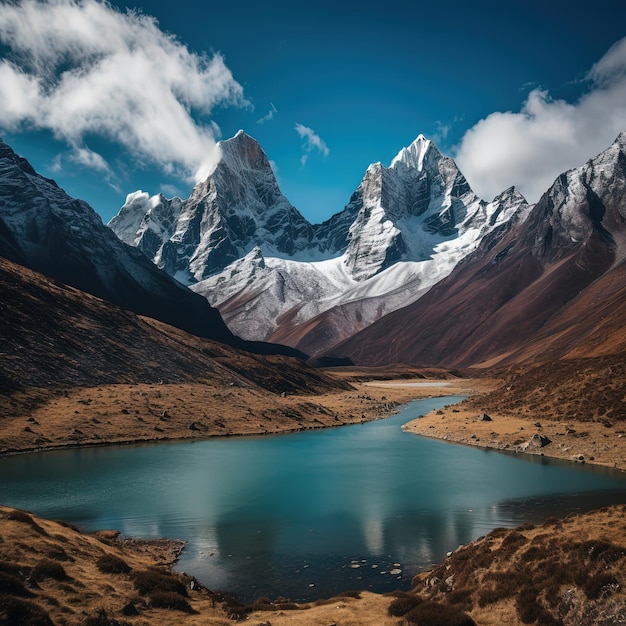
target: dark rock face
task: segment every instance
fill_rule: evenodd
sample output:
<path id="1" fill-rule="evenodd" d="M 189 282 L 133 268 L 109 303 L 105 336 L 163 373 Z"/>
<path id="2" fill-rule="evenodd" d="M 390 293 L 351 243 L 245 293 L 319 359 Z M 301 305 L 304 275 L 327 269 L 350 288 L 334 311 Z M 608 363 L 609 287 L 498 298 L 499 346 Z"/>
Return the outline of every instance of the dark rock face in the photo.
<path id="1" fill-rule="evenodd" d="M 182 328 L 198 335 L 217 338 L 227 341 L 234 340 L 217 311 L 152 265 L 141 252 L 122 243 L 101 221 L 98 215 L 85 202 L 71 198 L 51 180 L 39 176 L 25 160 L 18 156 L 3 142 L 0 146 L 0 220 L 5 237 L 0 253 L 14 258 L 17 251 L 21 261 L 39 272 L 137 313 L 149 316 Z M 6 245 L 8 235 L 12 238 L 13 247 Z"/>
<path id="2" fill-rule="evenodd" d="M 533 436 L 530 440 L 519 446 L 520 450 L 539 449 L 547 446 L 551 444 L 552 440 L 548 437 L 544 435 L 538 433 L 533 435 Z"/>

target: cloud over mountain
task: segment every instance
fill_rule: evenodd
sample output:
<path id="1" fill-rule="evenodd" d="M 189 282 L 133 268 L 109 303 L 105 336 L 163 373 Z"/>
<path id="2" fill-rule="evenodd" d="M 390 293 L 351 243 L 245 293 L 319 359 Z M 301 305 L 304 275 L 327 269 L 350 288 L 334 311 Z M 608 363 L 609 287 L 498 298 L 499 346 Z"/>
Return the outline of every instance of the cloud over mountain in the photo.
<path id="1" fill-rule="evenodd" d="M 478 194 L 488 199 L 513 184 L 532 202 L 537 201 L 541 193 L 549 187 L 558 174 L 588 159 L 590 154 L 598 153 L 626 127 L 626 37 L 614 44 L 586 75 L 591 87 L 573 104 L 560 99 L 553 99 L 545 89 L 537 88 L 531 91 L 520 112 L 495 112 L 480 121 L 466 132 L 456 152 L 455 159 Z"/>
<path id="2" fill-rule="evenodd" d="M 135 11 L 120 12 L 108 4 L 92 0 L 51 0 L 47 1 L 23 0 L 13 4 L 3 4 L 0 13 L 0 42 L 10 52 L 0 62 L 0 125 L 7 130 L 17 130 L 23 127 L 48 130 L 70 146 L 72 160 L 92 169 L 111 171 L 105 153 L 92 146 L 103 140 L 120 145 L 137 159 L 158 165 L 165 171 L 197 178 L 211 165 L 210 160 L 215 158 L 215 130 L 209 117 L 215 105 L 247 106 L 242 87 L 234 78 L 221 55 L 205 56 L 192 52 L 173 36 L 162 31 L 154 18 Z"/>

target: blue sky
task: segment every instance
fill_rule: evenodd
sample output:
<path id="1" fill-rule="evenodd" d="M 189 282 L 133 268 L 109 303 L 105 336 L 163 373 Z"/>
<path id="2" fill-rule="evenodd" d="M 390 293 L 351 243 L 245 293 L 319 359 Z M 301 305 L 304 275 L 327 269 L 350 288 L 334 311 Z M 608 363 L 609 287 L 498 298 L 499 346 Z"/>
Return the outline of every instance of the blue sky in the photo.
<path id="1" fill-rule="evenodd" d="M 343 209 L 371 161 L 387 163 L 421 133 L 434 140 L 443 153 L 454 157 L 474 189 L 487 200 L 514 183 L 534 202 L 560 171 L 578 165 L 607 147 L 626 125 L 626 5 L 613 0 L 588 3 L 569 1 L 449 2 L 319 2 L 154 0 L 105 4 L 92 0 L 20 0 L 0 3 L 0 136 L 44 174 L 53 178 L 72 195 L 87 200 L 108 222 L 133 190 L 187 197 L 195 181 L 213 163 L 215 140 L 230 138 L 240 127 L 259 141 L 274 165 L 282 191 L 309 220 L 316 223 Z"/>

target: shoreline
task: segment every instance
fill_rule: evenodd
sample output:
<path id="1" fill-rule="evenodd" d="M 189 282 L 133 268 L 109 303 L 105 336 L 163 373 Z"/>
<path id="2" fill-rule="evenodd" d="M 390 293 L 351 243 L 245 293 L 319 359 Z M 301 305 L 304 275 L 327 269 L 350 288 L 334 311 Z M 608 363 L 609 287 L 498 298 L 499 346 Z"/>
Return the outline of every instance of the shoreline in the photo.
<path id="1" fill-rule="evenodd" d="M 218 437 L 261 436 L 291 433 L 320 428 L 332 428 L 382 419 L 394 414 L 399 406 L 426 397 L 468 393 L 473 381 L 458 379 L 443 387 L 440 380 L 420 381 L 420 387 L 388 386 L 389 381 L 350 381 L 353 389 L 318 395 L 290 395 L 254 392 L 247 389 L 225 389 L 203 383 L 189 384 L 102 385 L 96 388 L 76 388 L 66 392 L 60 392 L 24 414 L 3 417 L 3 427 L 0 433 L 0 458 L 18 455 L 85 448 L 208 440 Z"/>
<path id="2" fill-rule="evenodd" d="M 626 434 L 619 426 L 610 428 L 602 423 L 570 419 L 566 421 L 544 420 L 533 422 L 527 418 L 516 417 L 488 411 L 489 420 L 483 420 L 481 411 L 462 403 L 448 406 L 411 421 L 403 426 L 403 430 L 416 435 L 458 444 L 513 453 L 540 456 L 600 467 L 626 473 Z"/>
<path id="3" fill-rule="evenodd" d="M 464 592 L 466 603 L 463 608 L 478 626 L 498 626 L 502 624 L 521 624 L 514 602 L 508 601 L 539 576 L 551 577 L 548 567 L 556 556 L 579 563 L 595 550 L 601 555 L 587 560 L 586 576 L 575 584 L 569 579 L 557 580 L 557 592 L 561 586 L 569 599 L 568 610 L 575 608 L 608 611 L 616 624 L 623 613 L 624 591 L 618 583 L 603 596 L 580 593 L 596 580 L 598 570 L 606 578 L 607 571 L 621 578 L 624 560 L 623 539 L 626 535 L 625 505 L 616 505 L 584 513 L 571 514 L 562 519 L 549 518 L 539 525 L 527 523 L 512 529 L 499 528 L 448 553 L 447 557 L 413 577 L 410 591 L 381 594 L 365 590 L 344 592 L 331 597 L 300 603 L 284 598 L 260 598 L 249 605 L 227 592 L 209 590 L 188 574 L 172 569 L 183 542 L 159 539 L 145 540 L 122 537 L 114 530 L 86 533 L 65 522 L 46 519 L 25 511 L 0 505 L 0 528 L 6 547 L 3 559 L 5 568 L 13 574 L 4 579 L 12 583 L 3 599 L 6 606 L 17 607 L 24 614 L 78 626 L 88 618 L 115 623 L 122 617 L 124 623 L 139 623 L 149 626 L 179 625 L 183 622 L 189 626 L 227 626 L 243 619 L 252 624 L 272 624 L 276 626 L 327 626 L 331 624 L 370 626 L 398 626 L 399 616 L 388 608 L 402 599 L 418 597 L 420 603 L 434 602 L 458 607 L 451 594 Z M 502 580 L 503 573 L 516 584 L 505 594 L 493 595 L 493 580 Z M 165 598 L 157 584 L 163 584 L 173 591 Z M 520 557 L 531 576 L 523 576 L 519 569 Z M 577 605 L 570 604 L 575 587 L 577 591 Z M 480 597 L 490 598 L 485 604 Z"/>
<path id="4" fill-rule="evenodd" d="M 540 427 L 527 418 L 505 416 L 490 412 L 491 421 L 480 420 L 475 401 L 471 406 L 467 399 L 408 422 L 401 427 L 406 432 L 458 444 L 523 454 L 531 454 L 573 461 L 567 457 L 574 449 L 587 451 L 592 442 L 610 440 L 618 453 L 626 444 L 618 431 L 599 424 L 571 420 L 567 423 L 545 420 Z M 139 539 L 121 536 L 115 531 L 97 531 L 76 536 L 76 542 L 97 541 L 96 548 L 120 555 L 137 570 L 158 563 L 187 584 L 190 602 L 197 613 L 185 616 L 185 622 L 191 626 L 207 624 L 226 626 L 232 622 L 228 615 L 235 609 L 215 602 L 215 597 L 186 574 L 175 569 L 178 556 L 185 545 L 181 541 L 169 539 Z M 259 609 L 245 614 L 252 623 L 271 623 L 277 626 L 326 626 L 333 623 L 360 624 L 367 626 L 394 626 L 399 620 L 387 614 L 394 595 L 362 591 L 297 604 L 298 610 L 284 611 L 278 600 L 266 603 L 258 601 L 249 607 Z M 358 401 L 380 409 L 380 402 L 398 403 L 383 414 L 373 414 L 366 421 L 385 419 L 402 404 L 429 397 L 471 394 L 475 396 L 495 383 L 491 380 L 459 379 L 451 381 L 428 381 L 410 382 L 370 381 L 354 384 L 355 390 L 338 394 L 325 394 L 333 399 L 328 406 L 335 406 L 340 400 L 348 406 Z M 149 598 L 140 600 L 128 577 L 103 576 L 93 570 L 89 584 L 98 590 L 95 603 L 86 592 L 80 608 L 83 614 L 96 614 L 105 605 L 109 616 L 120 616 L 124 601 L 137 606 L 144 624 L 179 624 L 182 615 L 168 609 L 155 608 Z M 217 437 L 259 436 L 362 423 L 357 421 L 327 425 L 311 422 L 294 429 L 265 433 L 238 433 L 196 434 L 181 438 L 166 437 L 155 440 L 100 442 L 91 445 L 74 442 L 46 450 L 23 450 L 1 454 L 5 456 L 43 451 L 117 445 L 134 445 L 206 440 Z M 410 591 L 401 595 L 415 594 L 427 598 L 436 588 L 428 583 L 438 571 L 450 566 L 451 556 L 460 551 L 479 549 L 482 537 L 449 553 L 448 558 L 417 574 L 413 580 Z M 59 538 L 61 533 L 71 532 L 71 526 L 52 528 L 52 522 L 33 516 L 36 523 L 25 526 L 36 531 L 38 523 L 49 533 L 40 536 L 35 532 L 33 541 L 49 541 L 47 537 Z M 479 626 L 494 626 L 504 621 L 492 621 L 492 607 L 479 605 L 470 613 Z M 551 443 L 541 448 L 523 450 L 518 447 L 537 434 L 552 438 Z M 623 519 L 623 507 L 602 510 L 612 526 Z M 591 519 L 599 513 L 569 515 L 560 525 Z M 626 467 L 612 467 L 601 457 L 583 461 L 590 465 L 603 466 L 625 471 Z M 534 532 L 532 524 L 505 531 L 516 538 L 522 533 Z M 553 518 L 537 528 L 537 533 L 554 528 Z M 57 586 L 44 584 L 44 592 L 52 597 L 56 594 Z M 614 537 L 595 532 L 588 536 L 608 541 Z M 33 550 L 32 565 L 41 557 L 42 549 Z M 115 596 L 109 598 L 112 587 L 103 588 L 105 583 L 115 586 Z M 434 600 L 447 602 L 446 591 Z M 480 593 L 484 583 L 477 581 L 475 593 Z M 89 566 L 92 570 L 96 557 L 91 555 Z M 0 507 L 0 521 L 8 508 Z M 71 572 L 72 562 L 63 565 Z M 47 608 L 46 600 L 36 599 Z M 512 446 L 510 441 L 525 440 Z M 300 403 L 304 398 L 293 396 Z M 50 611 L 57 610 L 50 604 Z"/>
<path id="5" fill-rule="evenodd" d="M 530 418 L 489 412 L 490 421 L 482 421 L 476 408 L 476 396 L 497 388 L 501 382 L 496 379 L 455 378 L 411 379 L 388 378 L 363 380 L 358 369 L 353 376 L 338 375 L 352 385 L 353 389 L 318 395 L 286 395 L 252 393 L 246 389 L 226 390 L 205 383 L 158 385 L 112 385 L 95 388 L 79 388 L 55 396 L 26 415 L 6 417 L 0 437 L 0 458 L 26 454 L 87 448 L 200 441 L 223 437 L 262 436 L 295 433 L 318 428 L 333 428 L 384 419 L 394 414 L 397 408 L 414 400 L 451 395 L 467 395 L 468 399 L 408 422 L 401 427 L 412 434 L 459 444 L 514 453 L 535 455 L 626 471 L 626 432 L 618 425 L 609 428 L 601 422 L 543 420 L 534 422 Z M 218 419 L 207 419 L 207 404 L 212 414 L 223 416 Z"/>

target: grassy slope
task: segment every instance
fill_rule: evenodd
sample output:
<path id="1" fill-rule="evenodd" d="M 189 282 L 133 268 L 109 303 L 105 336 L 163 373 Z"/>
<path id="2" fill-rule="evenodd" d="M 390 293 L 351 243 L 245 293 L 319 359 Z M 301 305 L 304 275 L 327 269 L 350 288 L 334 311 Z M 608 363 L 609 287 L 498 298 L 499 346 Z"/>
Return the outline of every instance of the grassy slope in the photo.
<path id="1" fill-rule="evenodd" d="M 626 594 L 624 572 L 626 568 L 626 506 L 622 505 L 582 515 L 572 515 L 562 520 L 551 518 L 538 527 L 527 524 L 513 530 L 496 529 L 484 537 L 456 551 L 437 569 L 414 578 L 414 592 L 422 600 L 435 601 L 454 606 L 470 614 L 480 626 L 535 624 L 554 626 L 612 626 L 626 621 Z"/>

